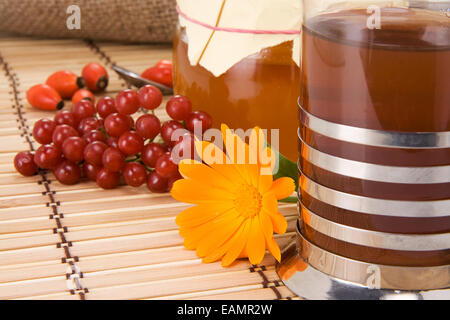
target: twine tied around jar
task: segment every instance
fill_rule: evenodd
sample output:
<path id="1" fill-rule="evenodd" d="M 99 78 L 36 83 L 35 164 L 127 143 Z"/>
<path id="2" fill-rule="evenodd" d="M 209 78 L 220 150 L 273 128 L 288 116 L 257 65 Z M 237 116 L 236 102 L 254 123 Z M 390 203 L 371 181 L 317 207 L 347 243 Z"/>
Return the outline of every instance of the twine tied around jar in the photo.
<path id="1" fill-rule="evenodd" d="M 215 31 L 221 31 L 235 33 L 259 34 L 284 34 L 289 35 L 300 34 L 302 30 L 271 30 L 247 29 L 227 27 L 223 27 L 215 26 L 202 22 L 187 15 L 182 11 L 177 4 L 176 9 L 179 15 L 185 19 L 193 23 Z M 223 9 L 222 5 L 218 20 L 220 20 L 220 16 Z"/>

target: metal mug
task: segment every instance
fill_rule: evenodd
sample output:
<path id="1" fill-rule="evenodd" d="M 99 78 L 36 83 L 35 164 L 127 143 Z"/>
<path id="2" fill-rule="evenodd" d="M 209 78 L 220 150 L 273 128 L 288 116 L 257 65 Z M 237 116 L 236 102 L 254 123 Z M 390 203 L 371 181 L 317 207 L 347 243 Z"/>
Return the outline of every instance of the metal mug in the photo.
<path id="1" fill-rule="evenodd" d="M 301 72 L 302 88 L 299 105 L 299 214 L 296 238 L 283 251 L 282 261 L 277 269 L 281 279 L 298 296 L 309 299 L 450 299 L 450 141 L 449 80 L 443 76 L 450 63 L 450 27 L 432 1 L 411 2 L 407 5 L 386 1 L 351 1 L 341 2 L 304 0 L 304 17 Z M 416 41 L 425 28 L 434 35 L 425 42 Z M 411 17 L 423 15 L 433 19 L 414 23 Z M 407 29 L 408 37 L 400 37 L 395 33 Z M 378 18 L 381 26 L 375 26 Z M 419 67 L 414 61 L 422 61 Z"/>

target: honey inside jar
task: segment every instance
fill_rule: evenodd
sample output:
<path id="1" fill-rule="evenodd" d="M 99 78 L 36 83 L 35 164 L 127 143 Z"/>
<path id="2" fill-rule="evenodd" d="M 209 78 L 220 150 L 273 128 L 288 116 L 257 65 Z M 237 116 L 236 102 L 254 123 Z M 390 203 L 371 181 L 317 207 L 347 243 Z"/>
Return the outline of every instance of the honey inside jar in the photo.
<path id="1" fill-rule="evenodd" d="M 218 128 L 222 122 L 226 124 L 231 128 L 238 128 L 247 129 L 258 126 L 264 129 L 280 129 L 279 142 L 280 152 L 295 162 L 297 158 L 297 141 L 296 137 L 298 125 L 297 119 L 298 109 L 296 104 L 300 91 L 300 69 L 292 59 L 293 41 L 288 41 L 273 47 L 267 48 L 240 61 L 223 74 L 217 77 L 200 65 L 191 65 L 188 56 L 188 44 L 186 34 L 182 28 L 175 38 L 174 45 L 174 93 L 189 97 L 195 109 L 207 111 L 213 118 L 213 126 Z M 270 143 L 270 131 L 268 137 Z"/>

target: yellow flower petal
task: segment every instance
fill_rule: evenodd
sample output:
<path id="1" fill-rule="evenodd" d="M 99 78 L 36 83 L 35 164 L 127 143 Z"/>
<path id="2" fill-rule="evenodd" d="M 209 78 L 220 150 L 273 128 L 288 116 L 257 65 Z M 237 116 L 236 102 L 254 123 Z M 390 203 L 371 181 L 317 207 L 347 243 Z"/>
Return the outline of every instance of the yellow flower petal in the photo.
<path id="1" fill-rule="evenodd" d="M 245 183 L 245 180 L 237 169 L 235 165 L 223 164 L 212 164 L 209 166 L 220 174 L 226 177 L 230 180 L 235 184 Z"/>
<path id="2" fill-rule="evenodd" d="M 204 184 L 210 186 L 220 189 L 224 189 L 232 192 L 236 189 L 236 185 L 231 181 L 217 171 L 206 165 L 202 163 L 195 163 L 188 161 L 183 160 L 179 164 L 179 171 L 184 177 L 192 179 L 196 181 Z"/>
<path id="3" fill-rule="evenodd" d="M 226 145 L 227 131 L 228 133 L 230 129 L 226 124 L 222 123 L 221 126 L 221 130 L 223 142 L 224 145 Z"/>
<path id="4" fill-rule="evenodd" d="M 251 223 L 251 219 L 247 219 L 240 228 L 241 232 L 235 237 L 230 241 L 230 247 L 225 254 L 222 259 L 222 266 L 226 267 L 233 263 L 239 256 L 243 249 L 247 243 L 248 235 Z"/>
<path id="5" fill-rule="evenodd" d="M 248 164 L 249 147 L 239 136 L 235 134 L 230 131 L 227 131 L 227 136 L 225 145 L 226 149 L 226 153 L 232 164 Z"/>
<path id="6" fill-rule="evenodd" d="M 258 189 L 261 194 L 264 194 L 268 192 L 272 186 L 273 180 L 273 176 L 271 175 L 261 175 L 260 174 L 259 179 Z"/>
<path id="7" fill-rule="evenodd" d="M 287 222 L 284 216 L 278 213 L 278 203 L 274 193 L 272 192 L 268 192 L 263 196 L 262 203 L 263 204 L 262 211 L 270 216 L 271 221 L 272 219 L 273 228 L 276 233 L 283 234 L 286 232 L 287 226 Z"/>
<path id="8" fill-rule="evenodd" d="M 233 219 L 236 219 L 236 215 L 234 214 L 233 210 L 230 210 L 216 218 L 212 220 L 208 223 L 203 224 L 193 228 L 180 228 L 180 233 L 185 239 L 184 243 L 187 249 L 196 249 L 201 242 L 208 235 L 216 232 L 221 229 L 226 227 Z"/>
<path id="9" fill-rule="evenodd" d="M 273 152 L 271 148 L 267 147 L 266 146 L 260 155 L 260 174 L 263 175 L 273 175 L 274 170 L 277 163 L 276 155 L 275 152 Z"/>
<path id="10" fill-rule="evenodd" d="M 235 164 L 237 169 L 247 183 L 252 183 L 252 176 L 248 174 L 247 169 L 245 165 L 250 164 L 249 159 L 249 147 L 239 136 L 234 133 L 225 125 L 221 129 L 227 157 L 228 164 Z"/>
<path id="11" fill-rule="evenodd" d="M 255 216 L 252 220 L 250 228 L 248 241 L 246 246 L 246 250 L 251 264 L 259 264 L 264 257 L 265 253 L 265 241 L 263 233 L 262 233 L 259 221 L 259 217 Z"/>
<path id="12" fill-rule="evenodd" d="M 249 163 L 254 163 L 254 162 L 260 165 L 261 161 L 261 154 L 265 147 L 265 139 L 264 132 L 258 127 L 256 127 L 252 130 L 249 141 L 250 153 L 250 158 L 251 162 Z"/>
<path id="13" fill-rule="evenodd" d="M 195 144 L 195 148 L 197 153 L 202 159 L 205 163 L 209 165 L 214 164 L 223 164 L 227 163 L 227 157 L 223 151 L 213 143 L 204 141 L 196 141 Z"/>
<path id="14" fill-rule="evenodd" d="M 234 234 L 230 240 L 225 243 L 220 247 L 213 251 L 211 253 L 204 257 L 202 261 L 205 263 L 209 263 L 214 262 L 222 258 L 227 251 L 234 245 L 238 244 L 237 240 L 243 239 L 244 241 L 242 242 L 246 243 L 247 235 L 248 234 L 244 233 L 245 229 L 241 226 Z M 248 220 L 243 224 L 247 224 L 249 220 Z"/>
<path id="15" fill-rule="evenodd" d="M 272 192 L 268 192 L 264 194 L 262 200 L 262 207 L 269 211 L 274 213 L 278 212 L 278 202 L 276 197 L 274 193 Z"/>
<path id="16" fill-rule="evenodd" d="M 195 180 L 187 179 L 180 179 L 175 182 L 172 188 L 171 193 L 172 197 L 177 200 L 188 203 L 196 204 L 216 202 L 219 201 L 228 201 L 234 199 L 234 194 L 222 189 L 214 188 L 209 186 L 207 187 L 202 183 Z"/>
<path id="17" fill-rule="evenodd" d="M 271 238 L 273 235 L 273 227 L 272 222 L 268 214 L 267 215 L 264 211 L 259 214 L 259 221 L 261 226 L 261 230 L 262 230 L 265 237 L 267 238 Z"/>
<path id="18" fill-rule="evenodd" d="M 273 192 L 278 200 L 283 199 L 292 195 L 292 194 L 295 190 L 295 185 L 294 180 L 288 177 L 283 177 L 274 181 L 269 191 Z"/>
<path id="19" fill-rule="evenodd" d="M 200 161 L 189 159 L 182 159 L 179 164 L 179 165 L 183 163 L 185 165 L 192 164 L 199 165 L 197 164 L 202 164 L 202 162 Z M 179 173 L 180 173 L 182 177 L 187 179 L 188 177 L 183 175 L 183 174 L 179 169 Z"/>
<path id="20" fill-rule="evenodd" d="M 207 255 L 231 239 L 233 235 L 241 226 L 245 219 L 241 216 L 237 215 L 238 216 L 228 220 L 228 223 L 223 226 L 222 228 L 218 229 L 214 232 L 210 232 L 204 239 L 200 241 L 196 252 L 199 257 L 203 257 Z"/>
<path id="21" fill-rule="evenodd" d="M 268 250 L 277 261 L 280 262 L 281 260 L 281 254 L 280 249 L 277 243 L 273 237 L 269 238 L 266 238 L 266 246 L 268 249 Z"/>
<path id="22" fill-rule="evenodd" d="M 187 208 L 178 215 L 175 220 L 178 226 L 186 228 L 194 227 L 207 222 L 225 212 L 233 207 L 233 202 L 216 202 L 210 203 L 202 204 Z"/>
<path id="23" fill-rule="evenodd" d="M 266 210 L 267 209 L 262 209 L 265 214 L 268 214 L 272 222 L 273 227 L 273 231 L 279 234 L 283 234 L 286 232 L 287 228 L 287 222 L 285 217 L 281 214 L 277 212 L 274 213 Z"/>
<path id="24" fill-rule="evenodd" d="M 225 145 L 228 164 L 235 164 L 236 169 L 247 183 L 251 184 L 256 187 L 258 187 L 259 179 L 259 168 L 257 158 L 256 156 L 255 159 L 250 159 L 250 148 L 248 144 L 247 144 L 226 125 L 222 123 L 221 128 L 224 145 Z"/>

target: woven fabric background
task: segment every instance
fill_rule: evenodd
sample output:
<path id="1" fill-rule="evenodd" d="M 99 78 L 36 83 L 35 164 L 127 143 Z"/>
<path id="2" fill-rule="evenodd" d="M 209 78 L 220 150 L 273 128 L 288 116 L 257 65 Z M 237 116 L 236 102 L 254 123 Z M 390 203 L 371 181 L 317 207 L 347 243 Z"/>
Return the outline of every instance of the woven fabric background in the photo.
<path id="1" fill-rule="evenodd" d="M 26 35 L 59 38 L 83 38 L 137 42 L 171 42 L 177 19 L 175 7 L 176 0 L 0 0 L 0 31 L 6 31 Z M 70 5 L 78 5 L 81 10 L 81 30 L 71 30 L 67 28 L 66 22 L 70 14 L 65 13 Z"/>

